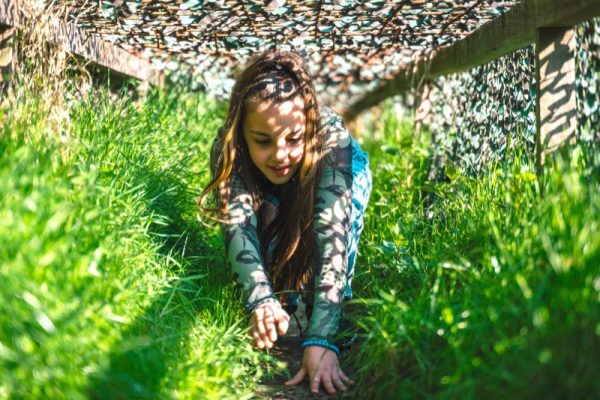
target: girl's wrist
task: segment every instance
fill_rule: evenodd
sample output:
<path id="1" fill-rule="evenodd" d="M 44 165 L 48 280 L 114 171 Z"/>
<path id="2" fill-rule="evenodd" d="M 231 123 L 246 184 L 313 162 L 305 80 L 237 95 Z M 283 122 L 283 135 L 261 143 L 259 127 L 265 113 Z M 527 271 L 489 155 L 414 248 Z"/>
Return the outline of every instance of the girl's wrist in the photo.
<path id="1" fill-rule="evenodd" d="M 246 307 L 246 311 L 248 315 L 251 315 L 254 311 L 257 308 L 262 305 L 269 303 L 273 303 L 277 305 L 279 305 L 279 301 L 278 300 L 274 294 L 273 294 L 266 296 L 259 299 L 255 301 L 251 304 Z"/>
<path id="2" fill-rule="evenodd" d="M 307 339 L 302 342 L 301 347 L 303 349 L 304 349 L 311 346 L 317 346 L 322 347 L 328 349 L 332 351 L 338 356 L 340 351 L 338 347 L 326 340 L 322 339 Z"/>

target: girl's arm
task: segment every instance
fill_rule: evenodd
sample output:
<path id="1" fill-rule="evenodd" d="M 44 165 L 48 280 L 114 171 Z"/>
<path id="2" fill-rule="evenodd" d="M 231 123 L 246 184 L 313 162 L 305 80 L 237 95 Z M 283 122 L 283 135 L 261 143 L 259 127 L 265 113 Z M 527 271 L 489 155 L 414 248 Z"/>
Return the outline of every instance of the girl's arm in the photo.
<path id="1" fill-rule="evenodd" d="M 314 228 L 319 254 L 320 271 L 316 271 L 314 286 L 314 302 L 313 311 L 306 340 L 302 343 L 304 348 L 313 345 L 329 348 L 337 353 L 337 349 L 332 343 L 338 331 L 341 312 L 342 295 L 346 284 L 347 258 L 346 250 L 350 228 L 352 174 L 351 169 L 352 151 L 350 135 L 339 116 L 329 112 L 329 122 L 322 128 L 328 130 L 324 165 L 317 193 L 314 218 Z"/>
<path id="2" fill-rule="evenodd" d="M 350 225 L 351 207 L 351 186 L 352 182 L 351 163 L 351 139 L 339 116 L 329 112 L 329 123 L 323 128 L 328 130 L 324 166 L 318 189 L 315 207 L 314 222 L 315 238 L 318 246 L 320 270 L 316 271 L 314 283 L 314 306 L 306 340 L 301 344 L 304 349 L 302 366 L 293 378 L 284 384 L 295 385 L 301 382 L 305 377 L 309 378 L 311 392 L 318 393 L 321 384 L 329 394 L 347 390 L 347 385 L 353 383 L 341 370 L 337 355 L 339 351 L 333 342 L 338 331 L 341 312 L 342 295 L 346 284 L 347 258 L 346 250 Z"/>
<path id="3" fill-rule="evenodd" d="M 229 189 L 215 193 L 218 204 L 225 198 L 227 202 L 227 218 L 230 222 L 222 224 L 227 262 L 235 280 L 242 293 L 242 298 L 246 311 L 250 315 L 257 306 L 267 303 L 279 303 L 272 289 L 264 269 L 264 264 L 261 256 L 257 230 L 257 219 L 253 205 L 253 200 L 240 178 L 234 174 L 230 179 Z M 212 145 L 211 152 L 211 170 L 214 177 L 222 148 L 222 137 L 224 131 L 221 127 Z"/>
<path id="4" fill-rule="evenodd" d="M 237 176 L 233 176 L 231 182 L 231 193 L 228 204 L 228 216 L 230 223 L 223 225 L 227 261 L 230 266 L 234 279 L 241 290 L 246 312 L 250 315 L 257 306 L 268 302 L 279 303 L 272 289 L 264 268 L 264 264 L 260 252 L 260 248 L 257 231 L 257 218 L 253 208 L 251 196 L 246 192 L 243 184 Z"/>

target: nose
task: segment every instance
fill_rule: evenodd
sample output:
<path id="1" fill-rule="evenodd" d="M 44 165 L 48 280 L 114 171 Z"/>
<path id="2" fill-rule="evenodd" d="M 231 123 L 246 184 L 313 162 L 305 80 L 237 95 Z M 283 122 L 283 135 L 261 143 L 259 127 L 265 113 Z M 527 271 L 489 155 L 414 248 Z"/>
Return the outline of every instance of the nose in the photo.
<path id="1" fill-rule="evenodd" d="M 277 144 L 274 151 L 273 157 L 275 161 L 282 161 L 286 159 L 288 154 L 288 149 L 286 144 Z"/>

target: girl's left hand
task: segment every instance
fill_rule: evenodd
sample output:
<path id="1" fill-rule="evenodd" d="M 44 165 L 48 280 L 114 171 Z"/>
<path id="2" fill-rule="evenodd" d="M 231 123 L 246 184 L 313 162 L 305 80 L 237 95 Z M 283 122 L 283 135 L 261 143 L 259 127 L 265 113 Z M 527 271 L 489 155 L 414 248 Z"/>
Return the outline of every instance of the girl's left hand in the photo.
<path id="1" fill-rule="evenodd" d="M 345 375 L 341 369 L 339 363 L 336 353 L 328 349 L 318 346 L 309 346 L 304 349 L 303 359 L 301 368 L 291 380 L 285 382 L 285 385 L 296 385 L 303 381 L 307 374 L 310 380 L 310 389 L 312 393 L 317 394 L 322 384 L 328 394 L 336 394 L 336 390 L 343 391 L 348 390 L 346 385 L 355 383 Z"/>

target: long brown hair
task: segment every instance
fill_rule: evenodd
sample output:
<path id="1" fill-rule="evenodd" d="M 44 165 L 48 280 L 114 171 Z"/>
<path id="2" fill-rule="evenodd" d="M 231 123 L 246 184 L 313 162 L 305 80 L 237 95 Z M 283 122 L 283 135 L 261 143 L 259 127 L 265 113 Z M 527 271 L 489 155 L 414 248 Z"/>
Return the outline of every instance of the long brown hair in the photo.
<path id="1" fill-rule="evenodd" d="M 313 215 L 315 196 L 321 171 L 320 160 L 324 140 L 321 136 L 319 110 L 314 86 L 301 57 L 293 52 L 267 52 L 252 60 L 239 74 L 230 97 L 225 122 L 219 133 L 211 159 L 212 178 L 197 200 L 201 209 L 208 217 L 217 212 L 221 221 L 226 223 L 227 202 L 232 174 L 238 174 L 252 198 L 255 212 L 262 204 L 261 173 L 251 160 L 243 134 L 242 126 L 249 103 L 268 100 L 279 102 L 300 96 L 304 102 L 306 123 L 304 153 L 300 167 L 281 193 L 281 200 L 275 220 L 267 226 L 259 226 L 258 232 L 263 260 L 267 260 L 267 250 L 270 243 L 276 240 L 267 268 L 271 282 L 276 292 L 287 290 L 297 290 L 306 285 L 315 268 L 315 242 L 313 230 Z M 217 208 L 208 208 L 204 205 L 206 197 L 211 192 L 216 195 Z"/>

